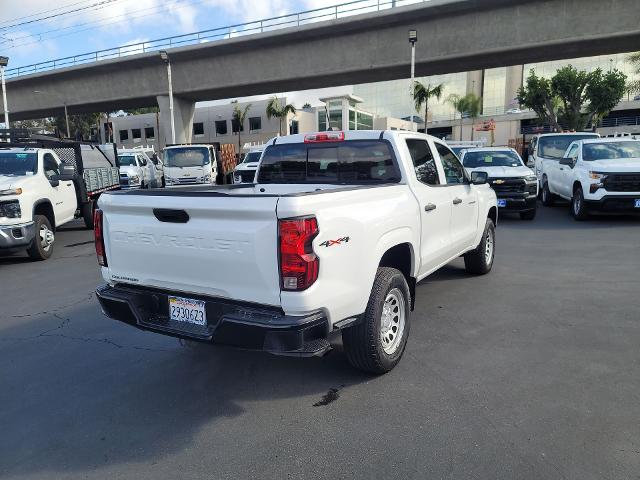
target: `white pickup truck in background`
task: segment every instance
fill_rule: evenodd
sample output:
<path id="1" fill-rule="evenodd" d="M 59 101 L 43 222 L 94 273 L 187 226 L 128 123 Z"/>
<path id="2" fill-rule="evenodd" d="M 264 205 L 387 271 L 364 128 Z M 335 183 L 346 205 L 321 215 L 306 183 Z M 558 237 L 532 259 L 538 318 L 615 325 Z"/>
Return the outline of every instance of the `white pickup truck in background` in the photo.
<path id="1" fill-rule="evenodd" d="M 543 170 L 545 181 L 545 189 L 543 195 L 543 205 L 552 206 L 557 196 L 571 201 L 571 213 L 576 220 L 585 220 L 591 211 L 616 212 L 640 212 L 640 140 L 630 137 L 619 137 L 617 138 L 596 138 L 573 141 L 569 146 L 563 157 L 559 161 L 546 163 Z"/>
<path id="2" fill-rule="evenodd" d="M 139 328 L 179 337 L 297 356 L 321 355 L 331 349 L 330 338 L 341 333 L 346 354 L 352 365 L 367 372 L 384 373 L 399 363 L 407 341 L 417 282 L 462 255 L 467 269 L 472 274 L 486 274 L 493 266 L 497 215 L 496 194 L 486 183 L 487 173 L 476 172 L 469 179 L 455 154 L 440 140 L 423 134 L 395 131 L 348 131 L 278 137 L 269 142 L 263 155 L 255 184 L 214 187 L 191 187 L 169 190 L 137 190 L 103 196 L 96 214 L 96 251 L 106 285 L 97 289 L 97 296 L 106 315 Z M 162 250 L 162 263 L 151 256 Z"/>
<path id="3" fill-rule="evenodd" d="M 163 186 L 163 181 L 162 172 L 145 152 L 139 149 L 122 149 L 118 151 L 118 164 L 120 175 L 120 182 L 121 188 L 155 188 Z"/>
<path id="4" fill-rule="evenodd" d="M 33 260 L 45 260 L 53 254 L 56 228 L 77 218 L 83 218 L 86 228 L 93 228 L 93 212 L 95 203 L 102 192 L 119 188 L 118 170 L 112 163 L 107 153 L 98 146 L 86 145 L 54 139 L 48 140 L 29 141 L 19 144 L 0 144 L 0 160 L 0 250 L 26 250 Z"/>
<path id="5" fill-rule="evenodd" d="M 236 166 L 233 173 L 233 181 L 235 184 L 242 183 L 254 183 L 256 174 L 261 156 L 264 149 L 264 147 L 260 148 L 254 148 L 246 154 L 241 163 Z"/>
<path id="6" fill-rule="evenodd" d="M 496 193 L 498 207 L 501 211 L 519 213 L 521 220 L 532 220 L 536 217 L 538 191 L 537 178 L 533 170 L 525 166 L 520 156 L 514 149 L 506 147 L 483 147 L 479 148 L 464 149 L 458 154 L 468 175 L 478 171 L 486 172 L 488 176 L 488 182 Z"/>

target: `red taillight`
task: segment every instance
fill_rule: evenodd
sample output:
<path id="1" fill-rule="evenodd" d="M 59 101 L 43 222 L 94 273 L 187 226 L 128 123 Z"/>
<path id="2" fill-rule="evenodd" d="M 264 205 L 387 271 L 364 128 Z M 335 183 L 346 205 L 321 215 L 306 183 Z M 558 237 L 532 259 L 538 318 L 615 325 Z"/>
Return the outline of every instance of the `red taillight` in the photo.
<path id="1" fill-rule="evenodd" d="M 281 288 L 288 291 L 299 291 L 304 290 L 313 284 L 318 277 L 319 261 L 312 248 L 312 242 L 318 233 L 318 225 L 315 217 L 300 218 L 279 220 L 279 241 Z"/>
<path id="2" fill-rule="evenodd" d="M 107 261 L 104 242 L 103 233 L 103 211 L 97 208 L 94 212 L 94 225 L 95 247 L 98 263 L 99 265 L 104 267 L 108 266 Z"/>
<path id="3" fill-rule="evenodd" d="M 304 143 L 312 143 L 331 142 L 344 141 L 345 137 L 344 132 L 340 131 L 338 132 L 322 132 L 311 134 L 306 135 L 304 139 Z"/>

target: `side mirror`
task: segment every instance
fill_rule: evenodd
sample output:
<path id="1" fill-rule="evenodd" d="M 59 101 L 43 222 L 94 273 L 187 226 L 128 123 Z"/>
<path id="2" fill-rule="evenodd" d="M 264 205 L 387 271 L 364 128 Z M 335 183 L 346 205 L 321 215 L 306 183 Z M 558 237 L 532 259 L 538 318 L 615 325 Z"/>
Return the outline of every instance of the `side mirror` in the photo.
<path id="1" fill-rule="evenodd" d="M 471 180 L 472 184 L 477 185 L 486 184 L 488 181 L 488 176 L 487 172 L 477 171 L 475 171 L 471 173 Z"/>
<path id="2" fill-rule="evenodd" d="M 55 177 L 58 181 L 70 181 L 75 179 L 76 175 L 76 169 L 73 165 L 63 164 L 60 167 L 60 174 Z"/>
<path id="3" fill-rule="evenodd" d="M 527 161 L 526 164 L 527 167 L 533 169 L 535 168 L 535 161 L 533 157 L 531 156 L 529 156 Z"/>
<path id="4" fill-rule="evenodd" d="M 559 164 L 562 165 L 568 166 L 572 168 L 574 167 L 574 158 L 564 157 L 559 160 Z"/>
<path id="5" fill-rule="evenodd" d="M 49 182 L 52 187 L 58 187 L 60 183 L 57 176 L 55 177 L 51 177 L 53 178 L 49 179 Z"/>

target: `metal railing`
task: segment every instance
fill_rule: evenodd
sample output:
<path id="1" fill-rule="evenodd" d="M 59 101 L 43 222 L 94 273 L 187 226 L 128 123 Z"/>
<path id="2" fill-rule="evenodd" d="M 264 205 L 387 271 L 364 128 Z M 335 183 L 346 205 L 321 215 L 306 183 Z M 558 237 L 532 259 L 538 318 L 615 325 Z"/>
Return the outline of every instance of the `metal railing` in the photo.
<path id="1" fill-rule="evenodd" d="M 248 35 L 272 31 L 290 27 L 299 27 L 307 24 L 337 19 L 359 14 L 376 12 L 406 5 L 424 3 L 431 0 L 357 0 L 337 5 L 299 12 L 260 20 L 222 27 L 116 47 L 47 61 L 5 70 L 5 77 L 10 78 L 77 65 L 112 59 L 169 48 L 218 41 Z"/>

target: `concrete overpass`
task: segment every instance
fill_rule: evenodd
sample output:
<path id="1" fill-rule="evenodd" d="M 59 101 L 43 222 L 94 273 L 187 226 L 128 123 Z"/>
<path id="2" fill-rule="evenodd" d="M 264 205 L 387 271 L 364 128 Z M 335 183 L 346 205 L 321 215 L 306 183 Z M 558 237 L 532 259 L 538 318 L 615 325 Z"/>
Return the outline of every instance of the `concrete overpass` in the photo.
<path id="1" fill-rule="evenodd" d="M 640 7 L 636 0 L 434 0 L 424 3 L 324 22 L 168 50 L 172 61 L 177 140 L 190 138 L 194 102 L 258 94 L 372 82 L 408 77 L 410 60 L 407 30 L 417 28 L 419 37 L 416 54 L 416 75 L 421 76 L 637 50 L 640 43 Z M 162 117 L 168 121 L 166 69 L 157 52 L 134 55 L 14 78 L 7 82 L 11 118 L 16 120 L 61 114 L 65 103 L 70 113 L 91 112 L 160 105 Z"/>

